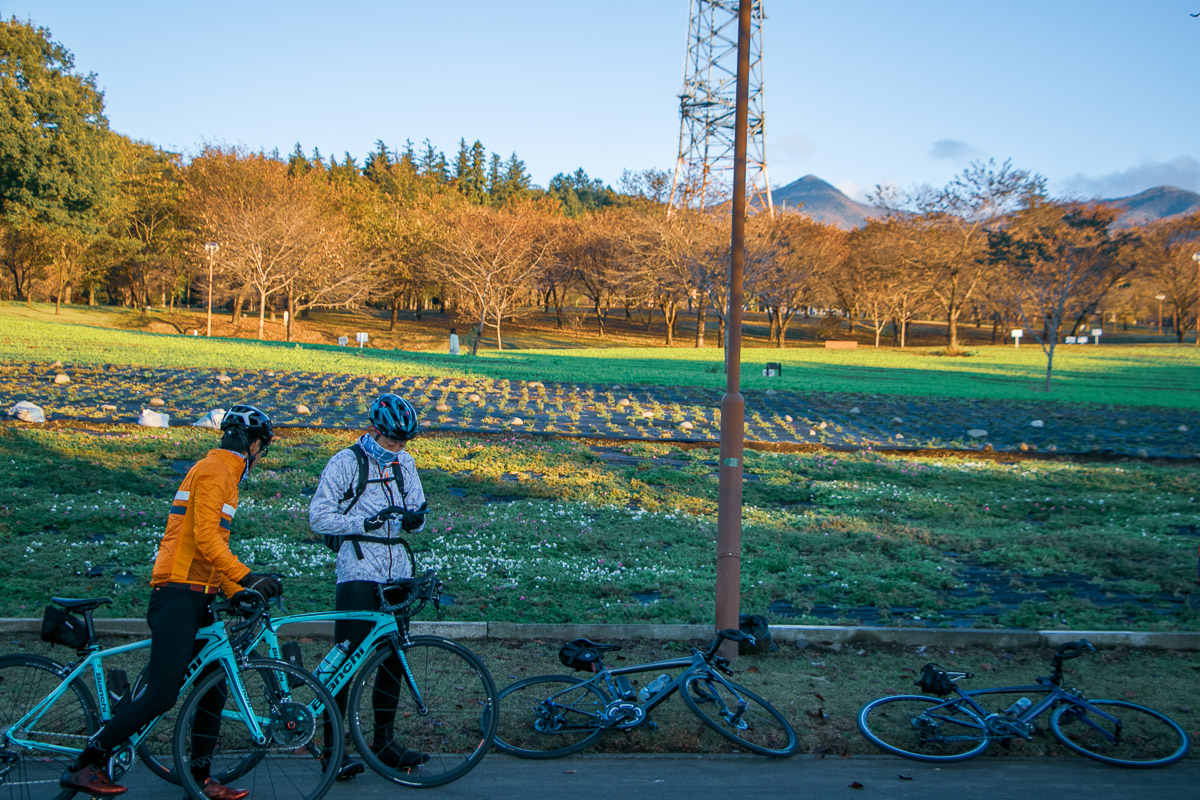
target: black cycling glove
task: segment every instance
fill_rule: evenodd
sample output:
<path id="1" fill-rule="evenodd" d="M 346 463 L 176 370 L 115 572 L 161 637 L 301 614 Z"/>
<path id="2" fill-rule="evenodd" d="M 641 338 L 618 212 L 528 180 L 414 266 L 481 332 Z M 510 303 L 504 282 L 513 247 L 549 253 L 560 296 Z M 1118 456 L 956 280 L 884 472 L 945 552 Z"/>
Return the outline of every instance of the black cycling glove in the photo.
<path id="1" fill-rule="evenodd" d="M 403 530 L 407 532 L 412 531 L 421 526 L 428 511 L 427 506 L 427 502 L 423 502 L 419 508 L 412 510 L 404 510 L 401 516 L 401 526 Z"/>
<path id="2" fill-rule="evenodd" d="M 249 573 L 239 582 L 244 589 L 258 591 L 265 599 L 269 600 L 282 595 L 283 591 L 282 585 L 279 579 L 269 574 Z"/>
<path id="3" fill-rule="evenodd" d="M 407 512 L 402 507 L 393 505 L 381 510 L 374 515 L 365 519 L 363 523 L 364 531 L 369 532 L 376 531 L 386 523 L 399 517 Z"/>

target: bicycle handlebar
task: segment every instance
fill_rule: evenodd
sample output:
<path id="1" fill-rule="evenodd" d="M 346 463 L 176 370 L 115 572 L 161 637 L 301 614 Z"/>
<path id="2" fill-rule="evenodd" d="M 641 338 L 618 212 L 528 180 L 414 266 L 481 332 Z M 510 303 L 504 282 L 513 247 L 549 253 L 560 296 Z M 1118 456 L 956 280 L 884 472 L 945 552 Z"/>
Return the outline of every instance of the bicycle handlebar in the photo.
<path id="1" fill-rule="evenodd" d="M 737 642 L 747 642 L 752 646 L 756 644 L 756 639 L 751 635 L 736 629 L 724 629 L 716 632 L 716 636 L 703 652 L 706 661 L 712 662 L 723 640 L 727 640 Z"/>
<path id="2" fill-rule="evenodd" d="M 380 611 L 398 616 L 411 617 L 420 611 L 429 601 L 438 606 L 443 585 L 434 569 L 428 569 L 419 577 L 398 580 L 377 586 L 380 599 Z M 404 594 L 400 600 L 392 602 L 387 595 L 394 590 L 403 590 Z"/>

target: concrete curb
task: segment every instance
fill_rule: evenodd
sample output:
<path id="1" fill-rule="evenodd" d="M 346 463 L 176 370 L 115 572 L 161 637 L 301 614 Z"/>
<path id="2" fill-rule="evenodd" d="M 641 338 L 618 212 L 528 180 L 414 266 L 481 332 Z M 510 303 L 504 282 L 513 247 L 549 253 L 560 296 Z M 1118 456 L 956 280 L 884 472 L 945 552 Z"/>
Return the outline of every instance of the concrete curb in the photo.
<path id="1" fill-rule="evenodd" d="M 1003 629 L 867 627 L 801 625 L 772 625 L 770 631 L 776 643 L 869 644 L 925 645 L 954 647 L 981 646 L 1004 648 L 1050 648 L 1082 637 L 1103 648 L 1127 647 L 1155 650 L 1200 651 L 1200 632 L 1090 631 Z M 704 642 L 712 637 L 713 627 L 706 625 L 653 624 L 536 624 L 498 622 L 413 621 L 412 629 L 415 634 L 436 635 L 459 640 L 540 640 L 557 643 L 581 636 L 597 640 L 638 640 Z M 102 635 L 148 636 L 150 630 L 141 618 L 95 619 L 96 631 Z M 27 618 L 0 618 L 0 634 L 40 634 L 42 620 Z M 288 626 L 288 635 L 326 639 L 332 639 L 333 623 L 308 623 Z"/>

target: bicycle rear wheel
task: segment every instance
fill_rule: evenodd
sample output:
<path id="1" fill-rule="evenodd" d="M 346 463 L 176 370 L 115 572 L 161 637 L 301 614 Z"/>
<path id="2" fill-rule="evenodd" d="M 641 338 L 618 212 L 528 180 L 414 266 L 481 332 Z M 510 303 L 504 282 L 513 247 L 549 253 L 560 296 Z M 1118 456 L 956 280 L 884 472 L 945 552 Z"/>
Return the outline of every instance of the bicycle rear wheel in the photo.
<path id="1" fill-rule="evenodd" d="M 1181 760 L 1189 750 L 1188 738 L 1182 727 L 1160 712 L 1132 703 L 1114 700 L 1087 700 L 1085 705 L 1075 704 L 1061 705 L 1052 713 L 1049 723 L 1052 733 L 1067 747 L 1087 757 L 1113 765 L 1140 768 L 1164 766 Z"/>
<path id="2" fill-rule="evenodd" d="M 685 704 L 710 728 L 736 744 L 756 753 L 773 757 L 787 757 L 794 753 L 798 744 L 797 736 L 785 717 L 766 701 L 743 686 L 707 673 L 699 673 L 688 676 L 680 690 Z"/>
<path id="3" fill-rule="evenodd" d="M 175 771 L 192 800 L 204 800 L 201 788 L 208 774 L 220 782 L 223 775 L 236 774 L 239 787 L 249 789 L 255 799 L 315 800 L 323 795 L 335 779 L 343 753 L 343 728 L 340 714 L 329 691 L 310 674 L 287 663 L 269 659 L 253 659 L 239 668 L 238 677 L 252 713 L 266 738 L 264 743 L 255 741 L 223 669 L 202 680 L 183 703 L 174 732 Z"/>
<path id="4" fill-rule="evenodd" d="M 42 656 L 16 654 L 0 657 L 0 800 L 66 800 L 74 795 L 76 791 L 59 788 L 58 780 L 99 727 L 98 713 L 91 691 L 77 679 L 41 715 L 19 731 L 11 731 L 13 725 L 62 684 L 65 667 L 56 661 Z M 69 747 L 76 752 L 68 754 L 39 749 L 38 745 Z M 11 735 L 33 744 L 29 747 L 12 742 Z"/>
<path id="5" fill-rule="evenodd" d="M 944 700 L 928 696 L 898 695 L 878 699 L 867 704 L 860 711 L 857 718 L 858 727 L 862 735 L 881 749 L 903 757 L 926 762 L 949 762 L 965 760 L 976 756 L 985 751 L 990 743 L 985 724 L 978 714 L 961 700 Z"/>
<path id="6" fill-rule="evenodd" d="M 462 645 L 439 637 L 418 636 L 402 647 L 399 659 L 389 644 L 379 648 L 359 670 L 349 692 L 348 712 L 351 737 L 367 765 L 385 778 L 402 786 L 431 787 L 448 783 L 466 774 L 480 762 L 492 744 L 497 722 L 497 692 L 490 674 L 479 658 Z"/>
<path id="7" fill-rule="evenodd" d="M 605 732 L 605 709 L 609 699 L 595 684 L 572 676 L 548 675 L 528 678 L 514 683 L 500 691 L 499 720 L 495 741 L 497 749 L 515 756 L 534 759 L 548 759 L 577 753 L 593 744 Z"/>

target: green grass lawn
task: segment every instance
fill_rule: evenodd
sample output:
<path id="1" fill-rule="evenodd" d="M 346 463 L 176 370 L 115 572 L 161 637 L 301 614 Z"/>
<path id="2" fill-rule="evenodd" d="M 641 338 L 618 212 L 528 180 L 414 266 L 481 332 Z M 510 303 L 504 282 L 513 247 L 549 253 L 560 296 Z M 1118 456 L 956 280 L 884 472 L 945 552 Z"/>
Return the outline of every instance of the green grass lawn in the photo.
<path id="1" fill-rule="evenodd" d="M 72 324 L 33 317 L 23 305 L 0 305 L 0 360 L 209 368 L 283 370 L 368 375 L 479 378 L 722 388 L 725 382 L 719 349 L 632 347 L 504 351 L 482 350 L 479 356 L 453 358 L 443 353 L 353 348 L 233 339 L 210 339 L 102 327 L 114 323 L 114 312 L 69 311 Z M 1050 393 L 1040 391 L 1046 363 L 1038 347 L 978 347 L 967 357 L 941 357 L 932 348 L 831 350 L 815 347 L 744 350 L 742 384 L 744 388 L 1000 399 L 1044 400 L 1062 403 L 1094 403 L 1200 409 L 1200 352 L 1191 345 L 1060 346 L 1056 356 L 1056 375 Z M 763 378 L 762 366 L 769 361 L 783 364 L 781 377 Z M 97 326 L 77 324 L 95 312 Z"/>
<path id="2" fill-rule="evenodd" d="M 742 567 L 742 610 L 768 614 L 775 622 L 861 622 L 900 625 L 992 625 L 1038 628 L 1184 630 L 1196 627 L 1196 550 L 1200 528 L 1200 479 L 1194 469 L 1140 463 L 1094 464 L 806 453 L 747 452 Z M 453 598 L 445 616 L 458 620 L 709 623 L 713 618 L 716 485 L 715 450 L 649 442 L 597 448 L 582 440 L 441 435 L 418 438 L 412 445 L 433 510 L 426 531 L 412 538 L 424 563 L 442 572 Z M 151 565 L 171 498 L 184 472 L 216 441 L 212 432 L 194 429 L 32 427 L 4 422 L 0 432 L 0 545 L 0 616 L 36 615 L 47 594 L 114 596 L 113 614 L 141 616 Z M 234 549 L 248 564 L 285 571 L 294 611 L 332 606 L 332 554 L 313 538 L 307 523 L 308 497 L 328 457 L 352 438 L 343 432 L 288 430 L 244 487 L 232 541 Z"/>

